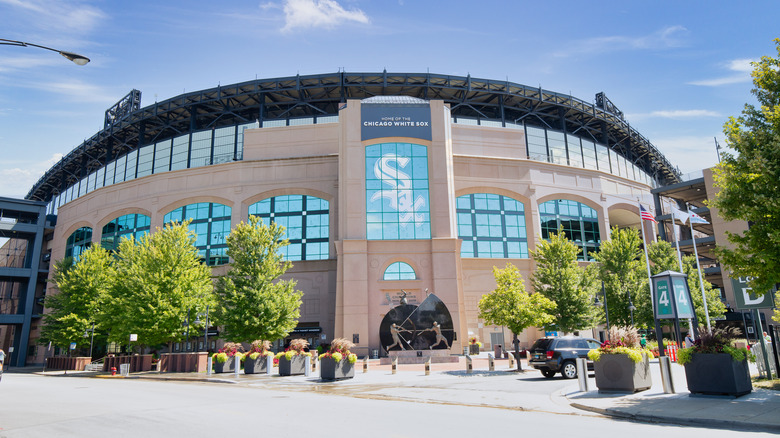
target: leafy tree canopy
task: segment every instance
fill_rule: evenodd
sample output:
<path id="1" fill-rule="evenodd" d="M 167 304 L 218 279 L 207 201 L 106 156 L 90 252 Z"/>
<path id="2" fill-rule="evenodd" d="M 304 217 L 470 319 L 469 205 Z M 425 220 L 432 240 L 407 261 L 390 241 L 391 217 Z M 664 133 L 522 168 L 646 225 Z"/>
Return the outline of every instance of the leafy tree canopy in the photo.
<path id="1" fill-rule="evenodd" d="M 647 285 L 647 275 L 644 258 L 641 247 L 641 238 L 637 229 L 629 228 L 620 229 L 615 226 L 611 232 L 610 239 L 602 242 L 598 253 L 593 256 L 598 263 L 597 268 L 599 278 L 603 283 L 606 296 L 606 305 L 608 309 L 610 324 L 617 326 L 631 326 L 631 312 L 628 307 L 633 304 L 636 309 L 634 313 L 634 326 L 649 326 L 652 321 L 652 310 Z M 648 307 L 650 318 L 649 323 L 646 317 Z"/>
<path id="2" fill-rule="evenodd" d="M 594 320 L 594 308 L 593 304 L 594 292 L 594 276 L 590 275 L 586 269 L 579 266 L 576 255 L 581 251 L 579 247 L 567 239 L 561 226 L 557 234 L 550 234 L 550 241 L 542 240 L 535 251 L 531 251 L 531 256 L 537 264 L 531 278 L 533 289 L 557 304 L 557 309 L 553 315 L 555 319 L 554 324 L 558 330 L 569 333 L 579 329 L 593 326 Z"/>
<path id="3" fill-rule="evenodd" d="M 112 284 L 110 297 L 103 306 L 108 309 L 103 314 L 102 325 L 110 330 L 109 341 L 124 345 L 129 344 L 129 334 L 137 334 L 139 345 L 156 345 L 179 341 L 185 337 L 184 322 L 205 311 L 207 304 L 213 303 L 213 288 L 210 268 L 203 263 L 195 245 L 195 233 L 189 230 L 187 222 L 169 224 L 153 233 L 142 236 L 139 240 L 123 238 L 118 248 L 116 264 L 116 281 Z"/>
<path id="4" fill-rule="evenodd" d="M 780 188 L 780 39 L 775 39 L 778 57 L 763 56 L 760 61 L 753 63 L 754 69 L 752 73 L 754 88 L 752 92 L 759 105 L 746 104 L 740 117 L 730 117 L 724 128 L 728 146 L 736 151 L 736 155 L 724 153 L 720 164 L 714 168 L 714 178 L 719 191 L 710 205 L 717 208 L 720 216 L 727 220 L 743 220 L 748 222 L 749 228 L 741 233 L 727 233 L 731 248 L 718 247 L 719 257 L 735 276 L 752 277 L 751 285 L 755 291 L 768 291 L 780 281 Z"/>
<path id="5" fill-rule="evenodd" d="M 218 279 L 217 290 L 219 304 L 216 314 L 217 321 L 223 326 L 228 339 L 238 342 L 247 342 L 258 339 L 274 341 L 285 336 L 296 327 L 300 312 L 302 292 L 295 290 L 295 280 L 278 280 L 293 265 L 288 261 L 284 261 L 279 249 L 289 244 L 284 237 L 285 229 L 275 223 L 266 226 L 256 216 L 250 216 L 248 223 L 242 222 L 233 229 L 227 240 L 228 254 L 232 260 L 231 268 L 226 275 Z"/>
<path id="6" fill-rule="evenodd" d="M 43 317 L 44 325 L 38 342 L 42 344 L 50 343 L 64 348 L 74 341 L 78 346 L 90 345 L 90 337 L 85 337 L 85 333 L 92 330 L 92 324 L 98 322 L 99 313 L 109 293 L 110 287 L 114 279 L 113 259 L 108 251 L 98 245 L 94 245 L 81 253 L 78 262 L 71 258 L 64 259 L 56 263 L 52 280 L 58 291 L 47 296 L 45 300 L 45 307 L 49 310 Z M 95 328 L 96 333 L 102 331 L 103 327 L 98 323 Z"/>

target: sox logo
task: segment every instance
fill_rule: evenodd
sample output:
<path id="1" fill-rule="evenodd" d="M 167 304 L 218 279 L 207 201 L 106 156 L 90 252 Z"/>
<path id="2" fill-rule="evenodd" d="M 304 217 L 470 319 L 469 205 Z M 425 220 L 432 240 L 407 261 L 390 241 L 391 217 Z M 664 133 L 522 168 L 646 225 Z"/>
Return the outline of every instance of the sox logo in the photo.
<path id="1" fill-rule="evenodd" d="M 390 203 L 390 207 L 399 212 L 399 222 L 403 224 L 407 223 L 411 221 L 420 222 L 424 221 L 424 215 L 421 213 L 415 213 L 415 210 L 421 210 L 425 205 L 425 201 L 423 197 L 419 195 L 413 200 L 412 181 L 408 174 L 400 170 L 406 168 L 410 161 L 410 157 L 400 156 L 392 153 L 388 153 L 379 158 L 374 164 L 374 175 L 384 183 L 390 186 L 390 189 L 383 189 L 376 192 L 370 197 L 372 202 L 382 198 L 388 199 Z"/>

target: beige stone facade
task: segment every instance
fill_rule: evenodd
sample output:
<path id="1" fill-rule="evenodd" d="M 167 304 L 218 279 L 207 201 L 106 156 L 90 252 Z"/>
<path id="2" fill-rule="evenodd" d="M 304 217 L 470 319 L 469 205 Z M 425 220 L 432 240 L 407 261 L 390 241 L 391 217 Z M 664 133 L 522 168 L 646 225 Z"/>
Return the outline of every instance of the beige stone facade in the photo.
<path id="1" fill-rule="evenodd" d="M 379 326 L 385 314 L 397 304 L 401 290 L 407 291 L 411 304 L 424 300 L 426 289 L 434 293 L 448 306 L 457 336 L 452 352 L 461 352 L 469 337 L 477 335 L 488 349 L 493 341 L 503 342 L 508 349 L 512 335 L 502 328 L 487 325 L 477 318 L 477 301 L 495 287 L 491 268 L 513 262 L 526 279 L 533 273 L 532 259 L 462 258 L 456 211 L 456 197 L 476 193 L 504 195 L 524 204 L 528 247 L 533 249 L 541 236 L 539 205 L 549 200 L 566 199 L 584 204 L 596 211 L 601 240 L 607 240 L 611 226 L 640 226 L 637 201 L 652 207 L 649 185 L 601 171 L 527 159 L 525 132 L 521 129 L 453 124 L 448 104 L 437 100 L 430 100 L 430 140 L 409 137 L 361 138 L 361 100 L 349 100 L 335 123 L 248 129 L 244 135 L 243 160 L 152 175 L 100 188 L 60 207 L 53 240 L 49 244 L 52 260 L 64 258 L 67 238 L 80 227 L 92 227 L 94 244 L 100 242 L 100 231 L 105 224 L 123 214 L 141 213 L 150 217 L 152 230 L 163 226 L 163 216 L 175 208 L 198 202 L 216 202 L 232 208 L 231 225 L 247 219 L 249 205 L 269 197 L 294 194 L 315 196 L 329 202 L 329 258 L 325 260 L 296 261 L 286 276 L 295 278 L 304 294 L 300 323 L 310 327 L 321 327 L 325 340 L 341 337 L 359 340 L 356 350 L 362 355 L 374 350 L 384 352 L 379 340 Z M 378 240 L 367 237 L 366 146 L 391 142 L 418 144 L 427 148 L 430 213 L 430 239 Z M 407 280 L 383 280 L 384 269 L 398 260 L 412 266 L 417 277 Z M 520 335 L 521 347 L 528 347 L 542 333 L 534 328 Z M 654 234 L 650 226 L 646 228 L 649 238 Z"/>

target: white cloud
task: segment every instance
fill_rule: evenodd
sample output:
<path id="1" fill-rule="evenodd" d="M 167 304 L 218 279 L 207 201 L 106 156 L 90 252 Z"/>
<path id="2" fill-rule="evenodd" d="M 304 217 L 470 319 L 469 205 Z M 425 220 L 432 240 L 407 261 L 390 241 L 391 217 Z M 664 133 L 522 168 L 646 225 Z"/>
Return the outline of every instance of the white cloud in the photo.
<path id="1" fill-rule="evenodd" d="M 56 153 L 44 161 L 38 162 L 32 162 L 15 163 L 21 167 L 14 167 L 0 168 L 0 178 L 3 182 L 0 196 L 16 198 L 22 198 L 27 195 L 30 189 L 40 178 L 45 172 L 62 159 L 63 154 Z"/>
<path id="2" fill-rule="evenodd" d="M 739 83 L 750 82 L 752 79 L 750 74 L 753 69 L 752 62 L 757 61 L 754 59 L 735 59 L 724 63 L 723 66 L 725 69 L 735 73 L 730 74 L 717 78 L 700 80 L 689 82 L 690 85 L 705 86 L 714 87 Z"/>
<path id="3" fill-rule="evenodd" d="M 46 92 L 59 94 L 65 96 L 82 103 L 89 102 L 93 103 L 110 104 L 115 103 L 117 94 L 116 90 L 109 90 L 92 84 L 77 80 L 70 81 L 48 82 L 18 82 L 16 86 L 46 91 Z"/>
<path id="4" fill-rule="evenodd" d="M 720 113 L 710 110 L 696 109 L 694 110 L 660 110 L 647 113 L 639 113 L 626 115 L 626 118 L 633 121 L 650 119 L 651 118 L 658 118 L 675 119 L 675 120 L 696 118 L 711 117 L 722 117 Z"/>
<path id="5" fill-rule="evenodd" d="M 557 52 L 553 55 L 559 57 L 563 57 L 630 50 L 654 50 L 678 47 L 684 45 L 684 36 L 689 32 L 686 28 L 678 25 L 664 28 L 650 34 L 642 36 L 610 36 L 589 38 L 577 41 L 571 44 L 569 49 Z"/>
<path id="6" fill-rule="evenodd" d="M 103 21 L 107 19 L 107 15 L 97 8 L 80 2 L 68 1 L 20 0 L 0 0 L 0 4 L 4 4 L 17 10 L 25 25 L 43 30 L 57 36 L 63 32 L 79 34 L 85 34 L 93 30 Z"/>
<path id="7" fill-rule="evenodd" d="M 285 15 L 285 25 L 282 29 L 283 32 L 288 32 L 298 28 L 332 28 L 339 24 L 346 22 L 353 22 L 365 24 L 369 23 L 369 19 L 364 12 L 358 9 L 349 10 L 345 10 L 340 4 L 333 0 L 286 0 L 283 8 Z"/>

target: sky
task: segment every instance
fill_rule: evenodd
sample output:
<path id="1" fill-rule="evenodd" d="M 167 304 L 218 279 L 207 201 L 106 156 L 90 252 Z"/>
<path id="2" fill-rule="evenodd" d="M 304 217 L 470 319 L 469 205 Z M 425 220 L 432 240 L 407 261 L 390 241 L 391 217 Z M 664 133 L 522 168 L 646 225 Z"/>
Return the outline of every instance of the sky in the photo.
<path id="1" fill-rule="evenodd" d="M 188 92 L 262 78 L 339 72 L 394 72 L 447 74 L 513 82 L 567 94 L 592 103 L 601 91 L 625 114 L 627 122 L 649 140 L 685 175 L 718 164 L 715 141 L 726 147 L 722 127 L 730 116 L 739 116 L 746 103 L 753 103 L 750 62 L 777 54 L 774 39 L 780 37 L 780 1 L 585 1 L 337 0 L 130 1 L 0 0 L 0 37 L 78 53 L 92 59 L 86 66 L 77 66 L 56 53 L 38 48 L 0 45 L 0 197 L 23 198 L 48 168 L 103 127 L 104 112 L 133 89 L 142 91 L 142 107 Z"/>

